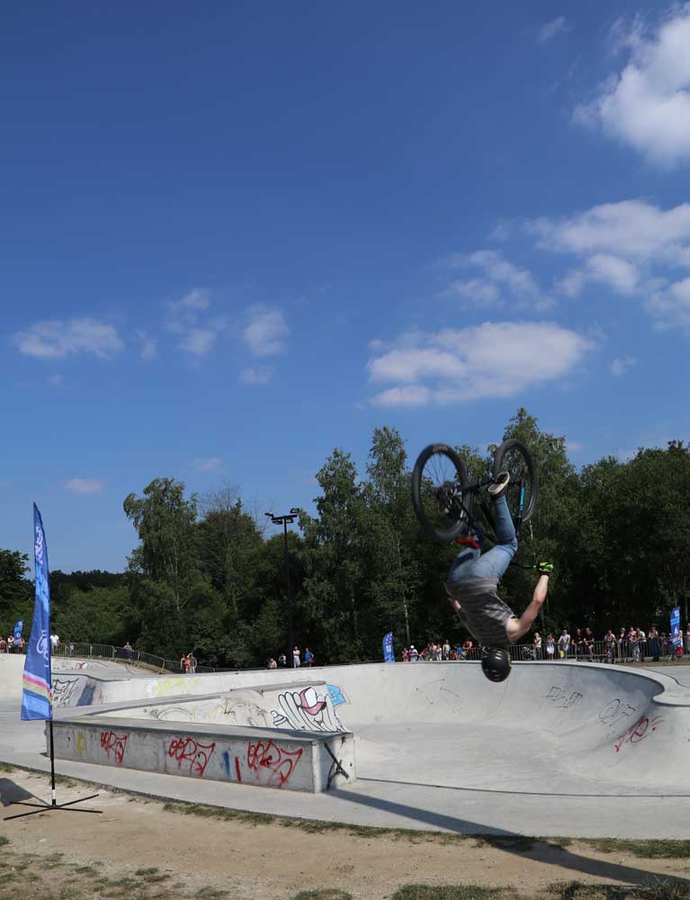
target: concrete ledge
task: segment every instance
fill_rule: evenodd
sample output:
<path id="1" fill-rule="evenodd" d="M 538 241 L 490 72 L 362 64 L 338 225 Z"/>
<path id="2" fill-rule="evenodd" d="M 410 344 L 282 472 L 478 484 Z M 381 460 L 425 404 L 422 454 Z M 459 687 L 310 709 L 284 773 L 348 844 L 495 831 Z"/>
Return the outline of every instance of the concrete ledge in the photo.
<path id="1" fill-rule="evenodd" d="M 351 733 L 329 734 L 313 734 L 283 729 L 228 727 L 187 723 L 171 728 L 171 722 L 143 722 L 139 719 L 115 719 L 105 716 L 55 719 L 54 724 L 55 757 L 93 764 L 132 768 L 150 772 L 316 793 L 351 784 L 355 781 L 354 737 Z"/>

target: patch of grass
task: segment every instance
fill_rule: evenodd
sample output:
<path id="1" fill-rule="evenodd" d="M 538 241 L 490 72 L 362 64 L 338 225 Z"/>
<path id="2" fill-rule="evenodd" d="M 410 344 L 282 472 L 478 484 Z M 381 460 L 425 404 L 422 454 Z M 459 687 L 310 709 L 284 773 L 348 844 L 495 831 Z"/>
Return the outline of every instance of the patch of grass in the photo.
<path id="1" fill-rule="evenodd" d="M 74 869 L 75 874 L 86 875 L 90 875 L 94 876 L 98 874 L 97 870 L 93 866 L 88 865 L 84 866 L 79 866 Z"/>
<path id="2" fill-rule="evenodd" d="M 393 895 L 391 900 L 495 900 L 505 895 L 506 891 L 513 893 L 511 889 L 493 888 L 470 884 L 466 885 L 450 885 L 438 886 L 410 884 L 400 887 Z"/>
<path id="3" fill-rule="evenodd" d="M 217 889 L 210 887 L 203 887 L 194 895 L 197 900 L 222 900 L 229 895 L 226 891 Z"/>
<path id="4" fill-rule="evenodd" d="M 690 900 L 690 885 L 686 882 L 680 882 L 661 878 L 648 885 L 627 886 L 617 885 L 603 885 L 589 884 L 577 881 L 567 882 L 557 882 L 546 887 L 549 895 L 548 900 Z"/>
<path id="5" fill-rule="evenodd" d="M 478 847 L 488 846 L 497 849 L 515 852 L 524 853 L 529 852 L 533 850 L 537 839 L 533 837 L 518 835 L 479 835 L 474 838 Z"/>
<path id="6" fill-rule="evenodd" d="M 352 900 L 352 895 L 339 889 L 325 888 L 313 890 L 301 891 L 290 900 Z"/>
<path id="7" fill-rule="evenodd" d="M 588 839 L 583 842 L 599 852 L 608 853 L 628 853 L 637 857 L 652 859 L 657 858 L 672 858 L 677 859 L 690 858 L 690 840 L 667 840 L 653 839 L 645 840 L 611 839 L 605 838 L 601 839 Z"/>
<path id="8" fill-rule="evenodd" d="M 15 771 L 14 767 L 6 763 L 2 762 L 0 762 L 0 772 L 7 773 L 11 773 Z"/>
<path id="9" fill-rule="evenodd" d="M 5 846 L 9 844 L 10 843 L 10 839 L 4 836 L 0 836 L 0 846 Z"/>
<path id="10" fill-rule="evenodd" d="M 79 785 L 72 779 L 66 776 L 56 775 L 55 779 L 56 785 L 60 785 L 66 788 L 75 788 Z"/>

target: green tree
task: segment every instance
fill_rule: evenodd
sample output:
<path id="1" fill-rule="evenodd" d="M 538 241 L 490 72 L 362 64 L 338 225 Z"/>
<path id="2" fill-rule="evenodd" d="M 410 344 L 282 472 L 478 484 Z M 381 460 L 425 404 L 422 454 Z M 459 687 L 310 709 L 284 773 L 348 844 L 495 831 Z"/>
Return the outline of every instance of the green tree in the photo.
<path id="1" fill-rule="evenodd" d="M 32 602 L 32 586 L 26 575 L 29 570 L 28 557 L 18 551 L 0 550 L 0 633 L 5 637 L 10 634 L 16 621 L 22 619 L 25 623 L 25 633 L 30 631 Z"/>

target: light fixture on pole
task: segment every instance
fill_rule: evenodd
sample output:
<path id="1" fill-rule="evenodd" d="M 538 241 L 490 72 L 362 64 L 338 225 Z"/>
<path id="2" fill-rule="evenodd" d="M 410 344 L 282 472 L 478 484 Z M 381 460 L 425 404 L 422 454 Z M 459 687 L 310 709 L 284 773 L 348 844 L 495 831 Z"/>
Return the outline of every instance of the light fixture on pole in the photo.
<path id="1" fill-rule="evenodd" d="M 294 645 L 293 627 L 292 596 L 289 567 L 288 544 L 288 535 L 287 528 L 288 524 L 292 524 L 302 511 L 298 508 L 291 508 L 288 514 L 280 515 L 276 515 L 272 512 L 266 512 L 265 515 L 270 519 L 273 524 L 283 526 L 284 545 L 284 561 L 287 592 L 288 608 L 288 660 L 292 660 L 292 665 L 294 665 L 294 657 L 293 653 Z"/>

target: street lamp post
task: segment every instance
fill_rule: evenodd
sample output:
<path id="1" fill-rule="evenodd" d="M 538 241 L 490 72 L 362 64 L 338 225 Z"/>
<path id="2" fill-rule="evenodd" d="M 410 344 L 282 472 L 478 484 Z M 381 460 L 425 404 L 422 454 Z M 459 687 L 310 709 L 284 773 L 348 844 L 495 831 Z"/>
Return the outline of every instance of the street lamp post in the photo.
<path id="1" fill-rule="evenodd" d="M 289 567 L 288 544 L 288 533 L 287 528 L 288 524 L 292 524 L 301 511 L 297 508 L 291 508 L 289 514 L 280 515 L 276 515 L 272 512 L 264 513 L 274 525 L 283 525 L 284 547 L 284 560 L 288 606 L 288 658 L 291 666 L 294 666 L 294 659 L 293 652 L 294 644 L 293 627 L 292 596 Z"/>

